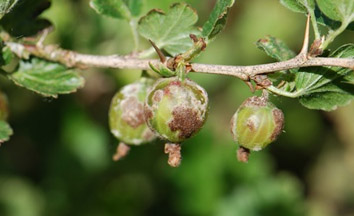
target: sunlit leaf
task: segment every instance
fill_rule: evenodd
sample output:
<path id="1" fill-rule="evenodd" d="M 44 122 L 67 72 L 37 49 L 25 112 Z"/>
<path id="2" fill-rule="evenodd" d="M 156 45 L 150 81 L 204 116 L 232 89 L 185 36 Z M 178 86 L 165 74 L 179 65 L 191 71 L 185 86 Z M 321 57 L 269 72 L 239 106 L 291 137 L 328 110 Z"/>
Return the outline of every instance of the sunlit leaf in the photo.
<path id="1" fill-rule="evenodd" d="M 18 70 L 14 73 L 8 76 L 9 78 L 19 85 L 35 92 L 41 94 L 45 96 L 57 97 L 58 94 L 66 94 L 74 92 L 79 88 L 84 85 L 84 79 L 76 72 L 72 70 L 68 70 L 64 65 L 53 63 L 39 59 L 35 58 L 30 61 L 21 61 Z"/>
<path id="2" fill-rule="evenodd" d="M 229 9 L 234 5 L 235 0 L 218 0 L 215 5 L 213 10 L 210 15 L 209 18 L 203 26 L 202 33 L 203 37 L 205 37 L 210 40 L 214 38 L 219 33 L 224 29 Z"/>
<path id="3" fill-rule="evenodd" d="M 350 101 L 354 99 L 354 95 L 353 74 L 351 69 L 338 67 L 318 67 L 314 68 L 306 68 L 307 72 L 297 72 L 296 85 L 298 91 L 302 93 L 302 95 L 299 99 L 300 103 L 306 107 L 312 109 L 319 109 L 327 111 L 335 110 L 339 106 L 347 105 Z M 354 44 L 347 44 L 337 49 L 330 57 L 347 58 L 354 58 Z"/>
<path id="4" fill-rule="evenodd" d="M 354 20 L 354 1 L 352 0 L 316 0 L 319 7 L 324 14 L 328 17 L 334 20 L 343 22 L 347 22 L 349 23 Z"/>
<path id="5" fill-rule="evenodd" d="M 171 6 L 170 10 L 165 14 L 163 11 L 155 9 L 150 11 L 148 14 L 140 19 L 138 27 L 139 34 L 145 38 L 151 40 L 161 49 L 163 49 L 173 56 L 184 52 L 190 48 L 193 44 L 189 36 L 191 34 L 200 34 L 199 30 L 193 25 L 198 21 L 198 16 L 195 10 L 188 5 L 183 3 L 178 3 Z"/>
<path id="6" fill-rule="evenodd" d="M 315 90 L 337 78 L 345 75 L 349 73 L 352 69 L 337 67 L 314 67 L 312 68 L 304 68 L 301 72 L 297 73 L 295 81 L 296 81 L 296 88 L 301 91 L 305 94 L 311 93 L 312 90 Z M 332 53 L 329 57 L 346 58 L 354 58 L 354 44 L 347 44 L 342 46 Z"/>

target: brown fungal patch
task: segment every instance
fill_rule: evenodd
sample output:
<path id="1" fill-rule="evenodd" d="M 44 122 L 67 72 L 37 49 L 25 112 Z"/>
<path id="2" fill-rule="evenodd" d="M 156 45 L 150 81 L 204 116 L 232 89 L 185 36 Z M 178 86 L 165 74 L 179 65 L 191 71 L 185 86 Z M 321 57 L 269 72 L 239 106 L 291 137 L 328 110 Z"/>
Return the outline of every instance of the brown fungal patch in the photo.
<path id="1" fill-rule="evenodd" d="M 254 96 L 252 97 L 251 97 L 245 100 L 241 106 L 241 107 L 248 106 L 259 106 L 257 107 L 266 106 L 268 102 L 268 100 L 267 99 L 263 97 Z"/>
<path id="2" fill-rule="evenodd" d="M 273 141 L 275 140 L 282 131 L 284 124 L 284 117 L 283 112 L 279 109 L 275 108 L 272 112 L 275 123 L 275 127 L 270 139 Z"/>
<path id="3" fill-rule="evenodd" d="M 148 120 L 152 118 L 153 117 L 153 113 L 152 110 L 147 106 L 149 105 L 145 105 L 144 108 L 144 114 L 145 120 Z"/>
<path id="4" fill-rule="evenodd" d="M 156 102 L 160 102 L 163 96 L 164 92 L 162 90 L 158 90 L 156 91 L 155 91 L 153 95 L 152 100 Z"/>
<path id="5" fill-rule="evenodd" d="M 136 128 L 145 122 L 144 115 L 144 108 L 142 103 L 138 101 L 136 97 L 128 97 L 127 99 L 123 100 L 121 104 L 122 110 L 122 119 L 130 126 L 134 128 Z"/>
<path id="6" fill-rule="evenodd" d="M 198 111 L 192 108 L 188 108 L 179 106 L 172 111 L 173 118 L 168 125 L 172 132 L 173 131 L 179 131 L 179 138 L 183 139 L 191 137 L 194 133 L 200 129 L 203 124 L 203 122 L 200 117 Z"/>

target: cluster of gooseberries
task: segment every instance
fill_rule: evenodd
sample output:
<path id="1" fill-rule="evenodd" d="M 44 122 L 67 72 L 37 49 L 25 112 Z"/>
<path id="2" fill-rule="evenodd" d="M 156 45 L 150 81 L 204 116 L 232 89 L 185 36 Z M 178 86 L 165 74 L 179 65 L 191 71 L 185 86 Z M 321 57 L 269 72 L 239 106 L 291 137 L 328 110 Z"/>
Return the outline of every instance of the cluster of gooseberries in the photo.
<path id="1" fill-rule="evenodd" d="M 109 115 L 110 128 L 113 135 L 121 141 L 117 148 L 117 152 L 112 158 L 117 161 L 128 153 L 129 149 L 128 145 L 139 145 L 153 141 L 156 137 L 168 141 L 165 145 L 165 153 L 169 154 L 168 164 L 174 167 L 180 166 L 181 158 L 180 150 L 182 142 L 196 134 L 201 128 L 207 119 L 208 109 L 208 96 L 206 91 L 196 83 L 189 79 L 181 79 L 177 76 L 155 80 L 144 76 L 132 84 L 126 85 L 119 91 L 115 95 L 112 100 Z M 247 162 L 250 150 L 257 151 L 262 149 L 277 138 L 281 132 L 283 127 L 283 115 L 282 111 L 269 102 L 267 97 L 263 95 L 262 97 L 253 96 L 244 101 L 232 118 L 231 123 L 231 131 L 235 140 L 240 147 L 237 153 L 238 159 L 243 162 Z"/>
<path id="2" fill-rule="evenodd" d="M 188 62 L 193 56 L 195 52 L 187 52 L 168 60 L 172 62 L 167 61 L 161 52 L 154 43 L 150 41 L 157 52 L 162 63 L 166 63 L 158 69 L 151 65 L 151 69 L 158 73 L 163 77 L 168 76 L 167 78 L 154 79 L 146 73 L 137 81 L 124 87 L 116 93 L 112 100 L 109 113 L 109 121 L 111 132 L 116 138 L 120 140 L 116 153 L 113 157 L 113 160 L 118 160 L 126 155 L 130 149 L 129 145 L 139 145 L 151 142 L 155 139 L 159 138 L 166 141 L 164 152 L 169 155 L 168 164 L 173 167 L 179 167 L 181 160 L 181 143 L 196 134 L 202 127 L 207 119 L 208 109 L 208 96 L 206 91 L 196 83 L 186 77 L 187 72 L 190 70 Z M 264 90 L 263 95 L 259 97 L 255 96 L 246 99 L 233 116 L 231 120 L 231 130 L 234 139 L 239 145 L 237 156 L 238 160 L 242 162 L 247 162 L 251 150 L 256 151 L 261 150 L 276 139 L 282 131 L 284 119 L 282 111 L 274 106 L 268 99 L 268 93 Z M 205 49 L 205 44 L 203 40 L 191 35 L 191 37 L 199 51 Z"/>

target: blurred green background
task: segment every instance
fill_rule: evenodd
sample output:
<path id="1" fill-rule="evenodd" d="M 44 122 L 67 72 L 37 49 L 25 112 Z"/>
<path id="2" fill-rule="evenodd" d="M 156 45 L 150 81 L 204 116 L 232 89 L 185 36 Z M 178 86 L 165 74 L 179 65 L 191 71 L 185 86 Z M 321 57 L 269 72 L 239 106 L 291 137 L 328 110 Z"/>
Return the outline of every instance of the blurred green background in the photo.
<path id="1" fill-rule="evenodd" d="M 44 98 L 17 86 L 1 76 L 0 85 L 9 98 L 11 112 L 9 121 L 15 132 L 10 141 L 3 144 L 0 149 L 0 216 L 117 216 L 156 215 L 279 216 L 309 215 L 314 216 L 354 216 L 354 103 L 329 113 L 305 109 L 294 99 L 272 97 L 272 101 L 284 111 L 286 123 L 284 132 L 278 140 L 263 151 L 252 154 L 248 165 L 237 162 L 235 154 L 237 148 L 229 132 L 229 120 L 238 107 L 251 93 L 244 83 L 237 79 L 223 76 L 200 74 L 190 74 L 191 78 L 203 86 L 208 91 L 210 99 L 210 112 L 208 121 L 199 134 L 183 144 L 183 163 L 178 169 L 171 168 L 166 164 L 167 157 L 163 152 L 163 141 L 139 147 L 133 147 L 129 155 L 122 161 L 114 163 L 111 159 L 118 142 L 109 132 L 107 115 L 111 97 L 120 87 L 137 79 L 140 71 L 88 69 L 81 72 L 86 78 L 86 86 L 74 94 L 60 96 L 57 100 Z M 231 11 L 226 29 L 206 50 L 196 61 L 201 63 L 243 65 L 266 63 L 273 61 L 254 46 L 254 42 L 268 34 L 280 38 L 296 51 L 301 48 L 305 19 L 305 15 L 293 13 L 282 6 L 277 0 L 238 0 Z M 134 47 L 128 23 L 97 15 L 88 5 L 88 0 L 52 0 L 52 7 L 42 15 L 53 22 L 56 30 L 47 38 L 46 43 L 55 43 L 65 48 L 91 54 L 127 54 Z M 211 0 L 187 0 L 199 13 L 199 26 L 205 21 L 215 2 Z M 175 0 L 147 0 L 145 11 L 158 7 L 166 11 Z M 334 42 L 333 48 L 348 42 L 353 42 L 353 32 L 346 32 Z"/>

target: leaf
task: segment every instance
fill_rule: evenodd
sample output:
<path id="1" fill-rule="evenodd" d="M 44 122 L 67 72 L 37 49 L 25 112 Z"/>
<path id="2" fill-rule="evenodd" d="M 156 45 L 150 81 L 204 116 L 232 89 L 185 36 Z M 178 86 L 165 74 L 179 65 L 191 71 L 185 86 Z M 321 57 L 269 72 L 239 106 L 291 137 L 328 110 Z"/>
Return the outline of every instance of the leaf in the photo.
<path id="1" fill-rule="evenodd" d="M 293 12 L 306 13 L 307 13 L 307 8 L 297 0 L 280 0 L 280 3 L 287 8 L 293 11 Z"/>
<path id="2" fill-rule="evenodd" d="M 348 22 L 348 24 L 352 21 L 354 20 L 354 1 L 352 0 L 317 0 L 317 3 L 321 11 L 328 17 L 333 20 L 344 22 Z"/>
<path id="3" fill-rule="evenodd" d="M 300 103 L 306 107 L 312 109 L 318 109 L 328 111 L 335 110 L 339 106 L 344 106 L 354 99 L 354 76 L 351 69 L 336 67 L 318 67 L 309 69 L 309 67 L 306 72 L 298 72 L 296 79 L 296 86 L 299 92 L 302 92 L 302 95 L 299 99 Z M 354 44 L 348 44 L 339 48 L 329 56 L 341 58 L 354 58 Z"/>
<path id="4" fill-rule="evenodd" d="M 30 61 L 20 61 L 19 69 L 8 77 L 18 85 L 24 87 L 31 90 L 44 96 L 50 96 L 56 98 L 58 94 L 66 94 L 74 92 L 78 89 L 77 88 L 83 87 L 84 83 L 84 79 L 76 72 L 68 69 L 64 66 L 60 64 L 54 63 L 49 62 L 41 59 L 34 58 Z"/>
<path id="5" fill-rule="evenodd" d="M 148 14 L 140 19 L 138 25 L 138 31 L 141 36 L 152 41 L 161 49 L 163 49 L 171 55 L 174 56 L 178 54 L 182 53 L 192 47 L 193 43 L 189 36 L 191 34 L 199 35 L 200 33 L 198 29 L 193 25 L 198 21 L 198 16 L 194 9 L 192 9 L 189 5 L 182 3 L 178 3 L 171 6 L 170 10 L 165 14 L 163 11 L 155 9 L 151 10 Z"/>
<path id="6" fill-rule="evenodd" d="M 205 24 L 203 25 L 202 32 L 202 36 L 205 37 L 210 40 L 214 39 L 217 34 L 218 34 L 224 29 L 229 9 L 234 5 L 235 0 L 218 0 L 215 5 L 214 8 Z"/>
<path id="7" fill-rule="evenodd" d="M 9 138 L 13 133 L 13 131 L 10 126 L 6 121 L 2 120 L 0 120 L 0 144 L 4 142 L 9 140 Z"/>
<path id="8" fill-rule="evenodd" d="M 133 16 L 134 17 L 140 16 L 144 1 L 142 0 L 91 0 L 90 5 L 97 13 L 111 17 L 121 19 L 131 20 Z"/>
<path id="9" fill-rule="evenodd" d="M 142 10 L 142 9 L 144 5 L 145 0 L 123 0 L 128 7 L 132 15 L 132 16 L 137 17 L 141 14 Z"/>
<path id="10" fill-rule="evenodd" d="M 6 46 L 2 47 L 1 46 L 0 44 L 0 66 L 9 64 L 14 57 L 14 55 L 10 49 L 10 48 Z"/>
<path id="11" fill-rule="evenodd" d="M 314 11 L 315 16 L 316 18 L 316 22 L 320 24 L 328 27 L 331 29 L 336 29 L 340 26 L 340 22 L 337 21 L 329 18 L 319 9 L 318 5 L 316 5 L 315 0 L 280 0 L 280 3 L 284 6 L 293 11 L 296 12 L 307 14 L 313 11 Z M 347 29 L 352 30 L 354 30 L 354 23 L 348 25 Z"/>
<path id="12" fill-rule="evenodd" d="M 0 19 L 6 14 L 10 12 L 15 5 L 19 0 L 0 0 Z"/>
<path id="13" fill-rule="evenodd" d="M 354 85 L 350 84 L 346 84 L 342 82 L 338 82 L 334 83 L 330 83 L 318 89 L 312 93 L 299 98 L 300 103 L 304 106 L 310 109 L 317 109 L 327 111 L 331 111 L 337 109 L 338 106 L 344 106 L 350 103 L 354 98 Z"/>
<path id="14" fill-rule="evenodd" d="M 3 26 L 6 31 L 15 37 L 23 37 L 32 36 L 38 33 L 39 31 L 49 27 L 51 24 L 48 20 L 39 18 L 38 17 L 42 12 L 50 7 L 50 1 L 46 0 L 22 0 L 12 8 L 11 13 L 6 14 L 0 21 L 0 25 Z"/>
<path id="15" fill-rule="evenodd" d="M 313 67 L 311 68 L 303 68 L 304 71 L 298 72 L 296 75 L 295 82 L 297 90 L 303 92 L 303 94 L 308 94 L 319 88 L 324 85 L 341 76 L 348 74 L 352 69 L 337 67 Z M 340 47 L 330 55 L 331 57 L 344 58 L 354 58 L 354 44 L 347 44 Z"/>
<path id="16" fill-rule="evenodd" d="M 279 61 L 283 61 L 288 60 L 296 56 L 295 52 L 294 52 L 282 41 L 274 37 L 270 36 L 267 36 L 263 39 L 261 39 L 256 42 L 256 46 L 260 49 L 266 52 L 266 54 L 275 59 Z"/>

